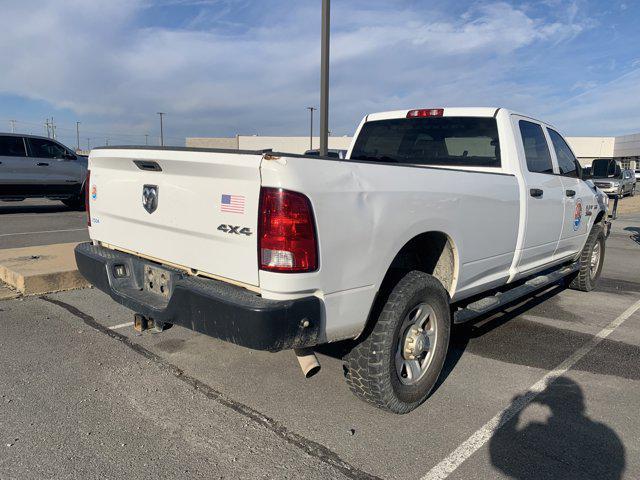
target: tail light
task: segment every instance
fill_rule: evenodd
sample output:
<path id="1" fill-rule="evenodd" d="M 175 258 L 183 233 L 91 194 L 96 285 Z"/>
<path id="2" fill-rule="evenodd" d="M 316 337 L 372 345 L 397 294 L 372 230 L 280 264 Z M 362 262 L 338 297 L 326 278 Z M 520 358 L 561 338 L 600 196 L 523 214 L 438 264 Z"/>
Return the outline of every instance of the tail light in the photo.
<path id="1" fill-rule="evenodd" d="M 436 109 L 422 109 L 410 110 L 407 114 L 406 118 L 414 118 L 435 117 L 442 117 L 445 109 L 439 108 Z"/>
<path id="2" fill-rule="evenodd" d="M 90 170 L 87 170 L 87 173 L 84 188 L 85 205 L 85 209 L 87 216 L 87 224 L 90 228 L 91 224 L 90 203 L 91 186 L 90 185 Z"/>
<path id="3" fill-rule="evenodd" d="M 258 230 L 258 249 L 260 269 L 277 272 L 309 272 L 317 269 L 317 242 L 312 209 L 309 199 L 303 194 L 275 188 L 261 188 Z"/>

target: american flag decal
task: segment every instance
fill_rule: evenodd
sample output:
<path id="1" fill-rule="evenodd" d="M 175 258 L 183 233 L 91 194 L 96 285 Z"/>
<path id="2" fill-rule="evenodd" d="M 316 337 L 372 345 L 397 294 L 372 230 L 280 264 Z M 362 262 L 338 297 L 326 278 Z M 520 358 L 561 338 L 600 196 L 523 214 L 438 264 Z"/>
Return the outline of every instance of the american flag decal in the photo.
<path id="1" fill-rule="evenodd" d="M 237 213 L 244 214 L 245 206 L 245 197 L 238 195 L 222 194 L 221 196 L 220 211 L 223 212 Z"/>

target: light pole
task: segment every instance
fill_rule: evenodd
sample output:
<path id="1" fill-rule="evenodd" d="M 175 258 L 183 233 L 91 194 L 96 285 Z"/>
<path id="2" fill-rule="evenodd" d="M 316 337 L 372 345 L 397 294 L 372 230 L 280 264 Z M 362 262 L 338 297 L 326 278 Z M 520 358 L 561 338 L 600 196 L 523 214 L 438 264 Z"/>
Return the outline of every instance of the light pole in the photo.
<path id="1" fill-rule="evenodd" d="M 79 126 L 81 122 L 77 121 L 76 124 L 77 143 L 77 149 L 79 152 L 80 148 L 80 139 L 79 130 Z"/>
<path id="2" fill-rule="evenodd" d="M 329 61 L 330 39 L 330 0 L 322 0 L 322 23 L 321 46 L 321 89 L 320 112 L 320 156 L 326 156 L 328 151 L 328 127 L 329 93 Z"/>
<path id="3" fill-rule="evenodd" d="M 306 107 L 310 112 L 310 144 L 309 149 L 312 150 L 313 148 L 313 115 L 316 108 L 311 106 L 310 107 Z"/>
<path id="4" fill-rule="evenodd" d="M 11 126 L 11 133 L 15 133 L 15 126 L 16 120 L 10 120 Z"/>
<path id="5" fill-rule="evenodd" d="M 87 138 L 87 150 L 89 151 L 91 150 L 90 145 L 90 138 Z"/>
<path id="6" fill-rule="evenodd" d="M 163 112 L 157 112 L 157 113 L 160 117 L 160 145 L 163 146 L 164 146 L 163 126 L 163 116 L 166 114 Z"/>
<path id="7" fill-rule="evenodd" d="M 145 145 L 148 146 L 148 139 L 149 135 L 147 134 L 143 135 L 145 136 Z"/>

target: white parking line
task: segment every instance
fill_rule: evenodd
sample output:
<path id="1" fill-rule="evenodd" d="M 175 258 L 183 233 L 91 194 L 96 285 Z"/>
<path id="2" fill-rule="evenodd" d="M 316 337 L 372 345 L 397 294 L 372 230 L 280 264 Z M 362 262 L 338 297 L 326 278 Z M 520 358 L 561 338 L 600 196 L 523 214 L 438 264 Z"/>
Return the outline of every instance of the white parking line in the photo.
<path id="1" fill-rule="evenodd" d="M 134 325 L 134 322 L 126 322 L 128 323 L 124 323 L 117 325 L 109 327 L 107 327 L 111 330 L 114 330 L 122 328 L 129 327 Z"/>
<path id="2" fill-rule="evenodd" d="M 553 370 L 545 375 L 529 389 L 527 393 L 516 400 L 508 407 L 499 413 L 473 434 L 443 460 L 435 465 L 421 480 L 444 480 L 452 473 L 467 459 L 489 441 L 495 431 L 506 423 L 522 410 L 552 382 L 554 378 L 562 375 L 579 361 L 612 333 L 620 325 L 640 308 L 640 300 L 631 306 L 599 332 L 588 342 Z"/>
<path id="3" fill-rule="evenodd" d="M 66 232 L 83 231 L 87 229 L 85 228 L 79 228 L 75 229 L 54 230 L 44 231 L 26 232 L 10 233 L 0 234 L 0 237 L 16 236 L 23 235 L 41 234 Z"/>

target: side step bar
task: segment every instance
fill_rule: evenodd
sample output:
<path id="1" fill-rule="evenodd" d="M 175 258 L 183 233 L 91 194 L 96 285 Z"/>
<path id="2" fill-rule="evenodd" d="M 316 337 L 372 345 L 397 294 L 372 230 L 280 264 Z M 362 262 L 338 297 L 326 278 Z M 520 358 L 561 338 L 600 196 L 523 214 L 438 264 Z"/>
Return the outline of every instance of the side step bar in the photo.
<path id="1" fill-rule="evenodd" d="M 523 284 L 505 292 L 500 292 L 492 296 L 485 297 L 470 304 L 454 313 L 454 323 L 457 324 L 465 323 L 491 311 L 498 309 L 534 293 L 542 288 L 553 284 L 570 274 L 576 272 L 579 268 L 578 262 L 576 262 L 552 272 L 536 276 L 530 279 Z"/>

